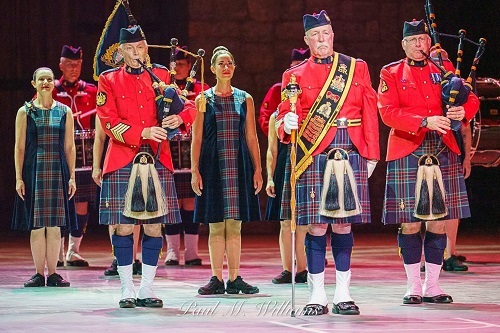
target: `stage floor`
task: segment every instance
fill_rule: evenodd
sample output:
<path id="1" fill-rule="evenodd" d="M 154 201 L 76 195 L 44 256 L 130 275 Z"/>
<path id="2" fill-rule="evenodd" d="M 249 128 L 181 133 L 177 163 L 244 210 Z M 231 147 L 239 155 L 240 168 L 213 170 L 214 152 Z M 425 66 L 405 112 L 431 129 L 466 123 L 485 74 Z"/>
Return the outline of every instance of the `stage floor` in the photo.
<path id="1" fill-rule="evenodd" d="M 137 332 L 152 332 L 158 330 L 169 332 L 274 332 L 457 332 L 500 332 L 500 243 L 496 234 L 460 237 L 458 251 L 468 258 L 469 271 L 460 273 L 442 272 L 441 287 L 455 299 L 453 304 L 402 305 L 402 298 L 405 291 L 406 280 L 402 262 L 397 253 L 395 234 L 355 234 L 355 247 L 353 252 L 351 294 L 362 311 L 360 316 L 343 316 L 330 314 L 316 317 L 291 316 L 291 285 L 273 285 L 270 280 L 281 271 L 277 236 L 243 236 L 241 276 L 248 282 L 260 288 L 260 294 L 216 297 L 201 297 L 197 295 L 198 287 L 205 284 L 211 276 L 205 236 L 200 239 L 200 252 L 204 265 L 200 267 L 165 267 L 161 258 L 155 283 L 157 295 L 164 300 L 164 309 L 137 308 L 133 309 L 119 309 L 118 304 L 120 296 L 120 283 L 118 277 L 104 277 L 103 272 L 112 260 L 108 238 L 103 235 L 86 236 L 82 245 L 82 252 L 92 267 L 82 269 L 68 268 L 59 269 L 59 273 L 72 283 L 70 288 L 24 288 L 23 284 L 34 272 L 28 237 L 11 237 L 2 240 L 0 251 L 0 331 L 5 332 Z M 331 303 L 333 297 L 335 272 L 330 252 L 328 254 L 329 264 L 326 269 L 326 289 Z M 308 296 L 307 284 L 296 285 L 296 305 L 299 309 L 306 304 Z M 140 277 L 135 277 L 136 286 L 140 281 Z"/>

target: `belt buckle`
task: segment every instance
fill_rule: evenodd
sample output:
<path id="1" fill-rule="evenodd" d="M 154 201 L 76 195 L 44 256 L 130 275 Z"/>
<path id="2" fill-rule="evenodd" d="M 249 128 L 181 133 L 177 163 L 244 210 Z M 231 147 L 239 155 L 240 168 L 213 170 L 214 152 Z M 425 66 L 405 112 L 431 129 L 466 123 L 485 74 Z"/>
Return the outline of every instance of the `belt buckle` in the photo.
<path id="1" fill-rule="evenodd" d="M 348 122 L 347 118 L 338 118 L 337 121 L 337 127 L 346 127 L 348 126 Z"/>

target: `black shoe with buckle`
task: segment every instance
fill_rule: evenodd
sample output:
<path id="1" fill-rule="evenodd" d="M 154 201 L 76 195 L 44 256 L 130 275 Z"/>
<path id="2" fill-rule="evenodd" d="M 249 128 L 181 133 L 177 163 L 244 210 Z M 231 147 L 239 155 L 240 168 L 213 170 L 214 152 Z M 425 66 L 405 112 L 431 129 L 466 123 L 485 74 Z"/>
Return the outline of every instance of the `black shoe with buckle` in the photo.
<path id="1" fill-rule="evenodd" d="M 209 282 L 204 286 L 199 288 L 198 290 L 198 294 L 203 295 L 205 295 L 224 294 L 225 292 L 224 282 L 219 280 L 216 276 L 212 276 Z"/>
<path id="2" fill-rule="evenodd" d="M 282 284 L 291 283 L 292 281 L 292 274 L 290 271 L 286 270 L 284 270 L 277 276 L 272 279 L 272 283 L 275 284 Z"/>
<path id="3" fill-rule="evenodd" d="M 308 272 L 309 271 L 305 270 L 298 273 L 296 273 L 295 278 L 295 282 L 298 283 L 306 283 L 307 281 L 307 276 Z"/>
<path id="4" fill-rule="evenodd" d="M 457 256 L 453 255 L 449 258 L 444 260 L 443 263 L 443 270 L 448 271 L 468 271 L 468 266 L 464 265 L 459 259 Z"/>
<path id="5" fill-rule="evenodd" d="M 31 277 L 28 281 L 24 283 L 24 287 L 44 287 L 45 285 L 45 277 L 42 275 L 38 273 L 37 273 Z"/>
<path id="6" fill-rule="evenodd" d="M 56 273 L 54 273 L 47 277 L 47 286 L 52 287 L 69 287 L 71 283 L 65 280 L 58 274 Z"/>
<path id="7" fill-rule="evenodd" d="M 328 305 L 322 306 L 324 305 L 316 304 L 307 304 L 302 311 L 302 315 L 307 316 L 317 316 L 325 314 L 328 314 L 329 310 L 328 309 Z"/>
<path id="8" fill-rule="evenodd" d="M 163 302 L 161 299 L 157 298 L 146 298 L 144 299 L 137 299 L 136 301 L 136 305 L 140 307 L 163 308 Z"/>
<path id="9" fill-rule="evenodd" d="M 229 281 L 228 279 L 226 286 L 226 293 L 229 294 L 238 294 L 240 291 L 245 294 L 254 294 L 259 293 L 259 288 L 251 285 L 245 282 L 241 277 L 242 276 L 237 276 L 235 280 L 233 281 Z"/>
<path id="10" fill-rule="evenodd" d="M 179 265 L 179 261 L 178 260 L 174 260 L 170 259 L 168 260 L 166 260 L 165 263 L 166 266 L 177 266 Z"/>
<path id="11" fill-rule="evenodd" d="M 142 265 L 141 261 L 136 259 L 134 263 L 133 264 L 133 275 L 142 275 Z"/>
<path id="12" fill-rule="evenodd" d="M 452 297 L 449 295 L 445 294 L 442 294 L 438 295 L 430 297 L 426 297 L 424 296 L 422 300 L 426 303 L 452 303 L 453 301 Z"/>
<path id="13" fill-rule="evenodd" d="M 185 265 L 188 266 L 201 266 L 202 264 L 202 259 L 196 258 L 198 259 L 187 260 L 185 261 Z"/>
<path id="14" fill-rule="evenodd" d="M 359 309 L 357 305 L 355 305 L 354 301 L 351 301 L 347 302 L 340 302 L 337 304 L 333 304 L 333 307 L 332 312 L 336 314 L 347 315 L 359 315 L 360 313 Z"/>
<path id="15" fill-rule="evenodd" d="M 104 275 L 107 276 L 115 276 L 119 275 L 117 268 L 118 264 L 116 259 L 114 259 L 109 268 L 108 268 L 104 271 Z"/>
<path id="16" fill-rule="evenodd" d="M 421 304 L 422 302 L 422 296 L 418 295 L 407 295 L 409 296 L 404 296 L 403 300 L 403 304 Z"/>
<path id="17" fill-rule="evenodd" d="M 133 298 L 125 298 L 120 300 L 119 303 L 120 308 L 135 308 L 136 306 L 136 300 Z"/>

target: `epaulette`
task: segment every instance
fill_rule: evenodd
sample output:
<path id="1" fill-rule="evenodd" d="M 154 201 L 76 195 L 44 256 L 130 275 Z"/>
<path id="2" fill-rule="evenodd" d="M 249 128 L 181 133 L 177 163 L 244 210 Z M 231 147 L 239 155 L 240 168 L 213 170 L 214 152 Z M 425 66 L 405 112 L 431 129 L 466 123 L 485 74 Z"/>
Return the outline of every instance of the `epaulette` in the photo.
<path id="1" fill-rule="evenodd" d="M 168 68 L 163 65 L 154 63 L 152 65 L 153 68 L 159 68 L 164 69 L 168 71 Z"/>
<path id="2" fill-rule="evenodd" d="M 390 63 L 382 67 L 385 68 L 386 68 L 394 66 L 399 64 L 403 62 L 403 59 L 400 59 L 400 60 Z"/>
<path id="3" fill-rule="evenodd" d="M 296 65 L 289 68 L 284 72 L 286 72 L 292 69 L 294 69 L 300 66 L 301 66 L 306 63 L 308 59 L 306 59 L 301 62 L 302 63 L 296 64 Z"/>
<path id="4" fill-rule="evenodd" d="M 106 70 L 101 73 L 101 75 L 108 74 L 115 71 L 119 70 L 122 67 L 116 67 L 114 68 L 113 68 Z"/>

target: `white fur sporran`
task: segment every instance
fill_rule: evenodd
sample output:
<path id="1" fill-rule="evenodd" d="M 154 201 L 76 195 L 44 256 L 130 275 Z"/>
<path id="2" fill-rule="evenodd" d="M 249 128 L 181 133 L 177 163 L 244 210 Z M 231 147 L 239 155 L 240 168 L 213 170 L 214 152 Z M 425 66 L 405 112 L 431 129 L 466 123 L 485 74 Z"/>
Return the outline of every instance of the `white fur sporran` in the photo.
<path id="1" fill-rule="evenodd" d="M 438 159 L 435 155 L 429 154 L 419 157 L 415 193 L 415 204 L 413 216 L 423 220 L 434 220 L 442 218 L 448 215 L 445 198 L 445 191 Z"/>
<path id="2" fill-rule="evenodd" d="M 143 220 L 155 218 L 166 215 L 168 212 L 165 195 L 161 185 L 155 165 L 154 157 L 150 154 L 146 152 L 140 152 L 134 158 L 127 189 L 125 197 L 125 206 L 123 211 L 123 215 L 132 218 Z"/>
<path id="3" fill-rule="evenodd" d="M 356 215 L 361 214 L 362 210 L 357 192 L 357 188 L 354 173 L 348 158 L 348 152 L 343 149 L 335 148 L 328 152 L 324 174 L 322 193 L 319 214 L 325 216 L 335 218 L 343 218 Z M 333 152 L 333 158 L 329 157 Z"/>

